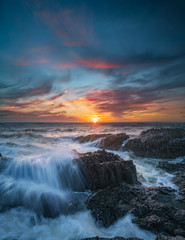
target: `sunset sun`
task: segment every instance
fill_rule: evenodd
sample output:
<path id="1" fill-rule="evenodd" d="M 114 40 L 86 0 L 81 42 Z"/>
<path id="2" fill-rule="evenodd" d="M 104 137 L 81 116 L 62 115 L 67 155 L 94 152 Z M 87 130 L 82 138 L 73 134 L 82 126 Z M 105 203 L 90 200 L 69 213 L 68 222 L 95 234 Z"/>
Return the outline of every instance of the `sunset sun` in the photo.
<path id="1" fill-rule="evenodd" d="M 99 122 L 100 118 L 97 116 L 93 116 L 92 121 L 95 125 L 97 122 Z"/>

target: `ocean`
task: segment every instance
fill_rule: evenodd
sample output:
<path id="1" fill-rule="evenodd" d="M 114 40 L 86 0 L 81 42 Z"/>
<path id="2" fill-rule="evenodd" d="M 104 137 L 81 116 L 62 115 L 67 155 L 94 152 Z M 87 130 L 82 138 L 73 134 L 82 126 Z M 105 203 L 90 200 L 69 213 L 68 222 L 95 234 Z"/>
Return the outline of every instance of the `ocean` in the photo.
<path id="1" fill-rule="evenodd" d="M 96 124 L 86 123 L 0 123 L 0 153 L 8 159 L 0 163 L 0 239 L 5 240 L 66 240 L 79 240 L 88 237 L 100 236 L 101 237 L 112 237 L 116 236 L 131 237 L 137 236 L 146 240 L 151 240 L 155 239 L 155 235 L 148 231 L 141 229 L 130 220 L 135 216 L 128 214 L 107 228 L 102 228 L 96 224 L 90 212 L 85 207 L 84 203 L 91 191 L 77 191 L 83 183 L 83 181 L 76 165 L 72 161 L 75 157 L 75 151 L 82 153 L 99 150 L 92 142 L 81 144 L 73 139 L 78 136 L 99 133 L 127 133 L 131 138 L 137 136 L 143 131 L 151 128 L 168 127 L 174 127 L 185 128 L 185 123 L 100 123 Z M 173 176 L 156 167 L 160 159 L 136 157 L 133 153 L 118 151 L 111 151 L 120 155 L 123 159 L 127 160 L 132 159 L 136 167 L 139 181 L 145 186 L 165 186 L 177 188 L 172 181 Z M 45 201 L 46 205 L 53 206 L 53 211 L 57 208 L 58 200 L 63 202 L 61 214 L 53 219 L 52 215 L 49 219 L 42 214 L 44 206 L 40 203 Z M 169 161 L 176 162 L 181 161 L 181 157 Z"/>

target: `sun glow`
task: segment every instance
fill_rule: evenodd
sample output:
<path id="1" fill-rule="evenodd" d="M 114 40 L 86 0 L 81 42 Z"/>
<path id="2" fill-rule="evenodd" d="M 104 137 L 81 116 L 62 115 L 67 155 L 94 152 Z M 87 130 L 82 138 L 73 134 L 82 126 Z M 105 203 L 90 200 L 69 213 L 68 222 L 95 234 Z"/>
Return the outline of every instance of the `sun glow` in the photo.
<path id="1" fill-rule="evenodd" d="M 92 122 L 95 124 L 101 119 L 97 116 L 93 116 L 92 118 Z"/>

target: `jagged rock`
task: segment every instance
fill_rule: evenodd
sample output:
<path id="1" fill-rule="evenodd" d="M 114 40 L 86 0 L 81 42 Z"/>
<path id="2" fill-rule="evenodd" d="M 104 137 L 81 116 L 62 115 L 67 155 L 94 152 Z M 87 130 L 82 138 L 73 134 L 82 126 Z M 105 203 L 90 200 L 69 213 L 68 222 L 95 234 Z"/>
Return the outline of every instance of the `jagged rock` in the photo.
<path id="1" fill-rule="evenodd" d="M 179 190 L 180 194 L 184 196 L 185 198 L 185 172 L 179 172 L 181 173 L 177 173 L 173 179 L 173 181 L 179 188 Z"/>
<path id="2" fill-rule="evenodd" d="M 171 173 L 180 172 L 185 170 L 185 160 L 182 162 L 176 163 L 172 163 L 165 161 L 159 162 L 157 167 L 163 169 L 168 172 Z"/>
<path id="3" fill-rule="evenodd" d="M 100 141 L 96 143 L 96 146 L 100 148 L 114 150 L 119 150 L 121 147 L 124 141 L 128 139 L 130 137 L 124 133 L 119 133 L 121 134 L 117 134 L 104 137 L 101 139 L 100 140 Z"/>
<path id="4" fill-rule="evenodd" d="M 91 134 L 89 135 L 76 137 L 74 140 L 76 140 L 80 142 L 81 143 L 83 143 L 91 141 L 91 142 L 96 140 L 107 136 L 111 136 L 111 134 Z"/>
<path id="5" fill-rule="evenodd" d="M 177 236 L 173 237 L 174 236 L 169 236 L 161 234 L 157 236 L 156 240 L 185 240 L 185 238 L 181 236 Z"/>
<path id="6" fill-rule="evenodd" d="M 85 180 L 85 188 L 93 190 L 98 189 L 102 189 L 109 186 L 117 186 L 121 184 L 123 182 L 132 183 L 136 183 L 137 181 L 137 177 L 135 165 L 134 166 L 133 161 L 126 161 L 122 159 L 119 155 L 107 152 L 104 150 L 98 150 L 100 151 L 93 152 L 89 152 L 84 154 L 79 158 L 73 160 L 78 163 L 81 173 Z"/>
<path id="7" fill-rule="evenodd" d="M 128 140 L 128 142 L 123 146 L 123 150 L 129 151 L 133 151 L 136 155 L 143 157 L 162 158 L 174 158 L 182 156 L 185 156 L 185 131 L 184 129 L 176 128 L 163 128 L 159 129 L 150 129 L 146 131 L 141 132 L 141 134 L 137 137 L 133 139 Z"/>
<path id="8" fill-rule="evenodd" d="M 168 172 L 171 173 L 175 174 L 175 176 L 173 178 L 173 182 L 179 187 L 179 191 L 180 195 L 184 196 L 185 198 L 185 158 L 183 161 L 176 163 L 170 163 L 165 161 L 163 162 L 159 162 L 158 166 L 156 167 L 163 169 Z"/>
<path id="9" fill-rule="evenodd" d="M 11 158 L 4 157 L 0 152 L 0 171 L 1 171 L 6 167 L 7 163 L 7 162 L 11 160 Z"/>
<path id="10" fill-rule="evenodd" d="M 135 237 L 129 238 L 118 237 L 110 238 L 101 238 L 97 236 L 98 237 L 86 238 L 81 240 L 143 240 L 143 239 Z"/>
<path id="11" fill-rule="evenodd" d="M 150 230 L 156 233 L 164 232 L 168 233 L 173 236 L 177 235 L 176 229 L 178 229 L 182 236 L 185 236 L 185 201 L 177 198 L 176 191 L 170 188 L 161 187 L 145 188 L 138 184 L 132 185 L 124 183 L 120 186 L 115 188 L 107 188 L 98 192 L 90 197 L 87 202 L 87 208 L 90 209 L 92 214 L 96 220 L 98 224 L 107 227 L 114 223 L 118 218 L 122 217 L 129 212 L 133 214 L 138 218 L 132 220 L 137 224 L 141 227 L 145 229 Z"/>
<path id="12" fill-rule="evenodd" d="M 80 136 L 74 139 L 82 143 L 83 143 L 91 141 L 91 142 L 99 139 L 99 141 L 95 143 L 95 147 L 96 146 L 100 148 L 114 150 L 119 150 L 121 147 L 124 141 L 128 139 L 130 137 L 124 133 L 121 133 L 117 134 L 93 134 L 85 136 Z"/>

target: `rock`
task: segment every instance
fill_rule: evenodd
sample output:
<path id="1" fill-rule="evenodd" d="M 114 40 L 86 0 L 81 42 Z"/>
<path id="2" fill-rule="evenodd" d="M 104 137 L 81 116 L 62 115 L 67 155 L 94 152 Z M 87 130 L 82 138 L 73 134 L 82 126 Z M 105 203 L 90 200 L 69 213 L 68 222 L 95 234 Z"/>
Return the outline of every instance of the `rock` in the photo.
<path id="1" fill-rule="evenodd" d="M 38 214 L 48 218 L 53 218 L 57 217 L 61 214 L 66 215 L 73 214 L 79 211 L 83 211 L 85 208 L 85 200 L 87 199 L 87 195 L 83 193 L 76 194 L 76 193 L 69 195 L 67 199 L 63 199 L 59 196 L 52 194 L 52 195 L 48 193 L 42 193 L 38 205 L 34 210 Z"/>
<path id="2" fill-rule="evenodd" d="M 111 134 L 91 134 L 89 135 L 76 137 L 74 140 L 79 141 L 81 143 L 85 143 L 91 141 L 91 142 L 96 140 L 107 136 L 111 136 Z"/>
<path id="3" fill-rule="evenodd" d="M 173 237 L 174 236 L 169 236 L 161 234 L 157 236 L 156 240 L 185 240 L 185 238 L 181 236 L 177 236 Z"/>
<path id="4" fill-rule="evenodd" d="M 118 237 L 110 238 L 101 238 L 97 236 L 96 237 L 81 239 L 84 240 L 143 240 L 143 239 L 135 237 L 129 238 Z"/>
<path id="5" fill-rule="evenodd" d="M 128 140 L 128 142 L 123 146 L 123 150 L 129 151 L 133 151 L 136 155 L 143 157 L 160 158 L 174 158 L 182 156 L 185 156 L 185 131 L 184 129 L 176 128 L 162 128 L 158 129 L 150 129 L 146 131 L 141 132 L 141 134 L 137 137 L 133 139 Z"/>
<path id="6" fill-rule="evenodd" d="M 0 171 L 4 170 L 4 169 L 6 166 L 8 162 L 9 160 L 10 162 L 11 158 L 4 157 L 1 153 L 0 156 Z"/>
<path id="7" fill-rule="evenodd" d="M 102 226 L 107 227 L 114 223 L 117 219 L 124 216 L 125 214 L 130 213 L 134 214 L 137 218 L 132 221 L 137 224 L 142 228 L 152 231 L 156 233 L 164 232 L 174 236 L 177 235 L 176 230 L 178 230 L 184 238 L 185 236 L 185 226 L 184 222 L 185 216 L 185 201 L 177 198 L 176 191 L 170 188 L 160 187 L 153 187 L 145 188 L 137 184 L 133 185 L 124 183 L 120 186 L 115 188 L 110 187 L 100 191 L 90 197 L 87 202 L 87 208 L 90 209 L 92 214 L 99 225 Z"/>
<path id="8" fill-rule="evenodd" d="M 124 141 L 128 139 L 130 137 L 124 133 L 119 133 L 121 134 L 117 134 L 103 137 L 100 141 L 96 143 L 96 146 L 100 148 L 114 150 L 119 150 L 121 147 Z"/>
<path id="9" fill-rule="evenodd" d="M 83 156 L 73 160 L 78 163 L 81 173 L 81 174 L 85 180 L 85 188 L 87 189 L 94 190 L 101 189 L 105 188 L 109 186 L 118 186 L 123 182 L 132 183 L 136 183 L 137 181 L 137 177 L 135 165 L 134 166 L 133 161 L 126 161 L 122 159 L 119 155 L 107 152 L 104 150 L 98 150 L 100 151 L 84 153 Z"/>
<path id="10" fill-rule="evenodd" d="M 180 172 L 185 170 L 185 159 L 183 162 L 177 163 L 170 163 L 166 161 L 159 162 L 157 167 L 163 169 L 168 172 L 171 173 Z"/>
<path id="11" fill-rule="evenodd" d="M 179 172 L 181 173 L 177 173 L 173 179 L 173 182 L 179 187 L 179 191 L 180 195 L 184 196 L 185 199 L 185 172 Z"/>
<path id="12" fill-rule="evenodd" d="M 80 136 L 74 139 L 82 143 L 83 143 L 91 141 L 91 142 L 99 139 L 99 141 L 95 143 L 95 147 L 96 146 L 100 148 L 114 150 L 119 150 L 121 147 L 124 141 L 128 139 L 130 137 L 124 133 L 121 133 L 117 134 L 93 134 L 85 136 Z"/>
<path id="13" fill-rule="evenodd" d="M 175 174 L 175 176 L 173 178 L 173 182 L 179 187 L 179 191 L 180 195 L 184 196 L 185 198 L 185 158 L 182 162 L 174 163 L 170 163 L 165 161 L 163 162 L 159 162 L 158 166 L 156 167 L 163 169 L 168 172 L 171 173 Z"/>

